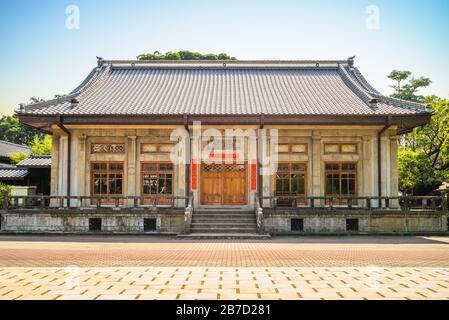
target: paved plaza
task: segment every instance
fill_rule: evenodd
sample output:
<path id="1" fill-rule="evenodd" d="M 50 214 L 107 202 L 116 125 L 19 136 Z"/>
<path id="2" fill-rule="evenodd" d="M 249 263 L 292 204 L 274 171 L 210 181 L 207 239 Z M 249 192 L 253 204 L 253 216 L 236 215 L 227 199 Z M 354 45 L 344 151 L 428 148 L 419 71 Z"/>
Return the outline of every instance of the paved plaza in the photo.
<path id="1" fill-rule="evenodd" d="M 339 237 L 279 238 L 257 241 L 180 241 L 173 238 L 148 237 L 72 236 L 0 236 L 0 299 L 220 299 L 405 299 L 449 299 L 449 237 Z"/>

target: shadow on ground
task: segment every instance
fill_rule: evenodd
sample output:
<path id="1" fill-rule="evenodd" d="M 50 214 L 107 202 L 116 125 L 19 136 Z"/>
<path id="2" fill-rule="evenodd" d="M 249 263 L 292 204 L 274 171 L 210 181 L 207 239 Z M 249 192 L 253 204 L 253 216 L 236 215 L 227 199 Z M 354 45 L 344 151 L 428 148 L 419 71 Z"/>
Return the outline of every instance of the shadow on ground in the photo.
<path id="1" fill-rule="evenodd" d="M 363 236 L 357 235 L 335 236 L 275 236 L 270 239 L 258 240 L 249 240 L 241 239 L 229 240 L 225 239 L 205 240 L 186 240 L 177 238 L 173 236 L 147 235 L 54 235 L 50 234 L 46 235 L 41 235 L 5 234 L 0 236 L 0 242 L 9 241 L 22 242 L 61 242 L 84 243 L 94 242 L 97 243 L 218 243 L 239 243 L 243 242 L 250 243 L 285 243 L 324 244 L 449 244 L 449 236 L 405 236 L 401 235 L 393 236 L 375 236 L 369 235 Z"/>

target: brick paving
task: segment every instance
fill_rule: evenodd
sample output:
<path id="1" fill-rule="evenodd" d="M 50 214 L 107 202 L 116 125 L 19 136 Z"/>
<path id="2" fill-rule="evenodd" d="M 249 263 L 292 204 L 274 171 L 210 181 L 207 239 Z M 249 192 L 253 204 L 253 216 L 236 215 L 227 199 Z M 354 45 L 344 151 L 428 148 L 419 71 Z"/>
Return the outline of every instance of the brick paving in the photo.
<path id="1" fill-rule="evenodd" d="M 420 238 L 416 237 L 372 238 L 343 237 L 339 238 L 280 238 L 264 241 L 179 241 L 168 238 L 112 237 L 11 237 L 0 236 L 0 300 L 25 299 L 258 299 L 449 299 L 449 237 Z"/>

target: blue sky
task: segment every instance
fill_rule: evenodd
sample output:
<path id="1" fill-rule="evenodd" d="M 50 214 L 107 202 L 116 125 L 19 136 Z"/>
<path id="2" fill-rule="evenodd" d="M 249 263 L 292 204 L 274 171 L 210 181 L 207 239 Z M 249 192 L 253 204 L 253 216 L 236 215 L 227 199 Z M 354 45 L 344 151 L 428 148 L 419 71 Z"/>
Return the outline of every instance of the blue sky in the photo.
<path id="1" fill-rule="evenodd" d="M 110 59 L 132 59 L 144 52 L 187 50 L 216 53 L 225 52 L 240 59 L 343 59 L 356 54 L 356 64 L 375 87 L 384 93 L 391 94 L 390 82 L 385 76 L 393 69 L 407 69 L 417 76 L 429 76 L 434 82 L 424 93 L 449 98 L 449 0 L 422 1 L 351 0 L 295 1 L 287 0 L 259 1 L 187 1 L 167 0 L 163 1 L 123 0 L 59 0 L 0 0 L 0 114 L 11 114 L 20 102 L 26 102 L 32 96 L 50 98 L 55 94 L 67 93 L 77 86 L 95 65 L 97 55 Z M 74 4 L 80 9 L 80 29 L 71 30 L 66 27 L 66 7 Z M 366 11 L 371 4 L 379 9 L 379 28 L 367 27 L 366 21 L 373 21 Z"/>

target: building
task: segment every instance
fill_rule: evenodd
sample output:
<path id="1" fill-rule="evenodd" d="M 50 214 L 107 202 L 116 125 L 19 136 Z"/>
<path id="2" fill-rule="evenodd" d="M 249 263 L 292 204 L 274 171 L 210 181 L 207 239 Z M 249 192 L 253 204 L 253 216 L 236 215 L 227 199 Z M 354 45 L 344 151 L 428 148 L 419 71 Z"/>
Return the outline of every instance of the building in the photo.
<path id="1" fill-rule="evenodd" d="M 50 195 L 51 156 L 33 155 L 30 149 L 26 146 L 19 145 L 4 141 L 0 141 L 0 183 L 13 186 L 12 190 L 13 194 L 22 194 L 27 195 L 31 193 L 34 194 Z M 10 154 L 22 152 L 28 155 L 28 157 L 16 164 L 11 164 Z"/>
<path id="2" fill-rule="evenodd" d="M 67 96 L 22 108 L 17 113 L 22 123 L 41 129 L 53 135 L 51 178 L 51 193 L 54 197 L 71 196 L 70 207 L 95 207 L 105 210 L 109 206 L 117 210 L 90 216 L 91 229 L 99 225 L 101 230 L 144 230 L 148 217 L 155 217 L 155 229 L 160 231 L 233 232 L 252 232 L 257 228 L 272 233 L 296 231 L 325 232 L 357 231 L 376 232 L 445 231 L 444 214 L 435 210 L 426 213 L 429 219 L 422 223 L 405 213 L 398 197 L 397 136 L 428 122 L 432 113 L 424 105 L 391 98 L 383 95 L 373 88 L 354 65 L 354 59 L 341 61 L 107 61 L 99 58 L 98 64 L 81 84 Z M 134 220 L 119 215 L 127 208 L 133 208 L 142 215 Z M 147 205 L 155 208 L 151 214 L 144 210 Z M 74 215 L 83 219 L 80 212 L 74 209 Z M 183 209 L 182 214 L 176 216 L 176 209 Z"/>
<path id="3" fill-rule="evenodd" d="M 20 145 L 13 143 L 5 141 L 0 141 L 0 182 L 4 184 L 11 185 L 21 185 L 23 184 L 28 172 L 25 170 L 19 168 L 11 162 L 10 154 L 23 152 L 29 155 L 31 152 L 27 146 Z"/>

